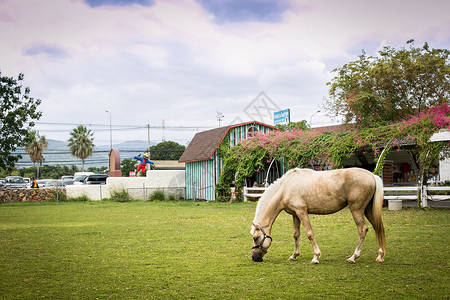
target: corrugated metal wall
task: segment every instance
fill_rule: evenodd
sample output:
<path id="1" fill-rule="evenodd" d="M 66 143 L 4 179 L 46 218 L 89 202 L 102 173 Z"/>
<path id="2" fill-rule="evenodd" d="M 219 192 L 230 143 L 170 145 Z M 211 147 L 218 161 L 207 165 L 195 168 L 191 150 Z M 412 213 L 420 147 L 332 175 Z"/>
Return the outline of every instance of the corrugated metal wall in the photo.
<path id="1" fill-rule="evenodd" d="M 186 163 L 186 199 L 196 199 L 215 200 L 215 194 L 216 174 L 216 160 L 214 154 L 213 159 L 203 161 L 193 162 Z"/>

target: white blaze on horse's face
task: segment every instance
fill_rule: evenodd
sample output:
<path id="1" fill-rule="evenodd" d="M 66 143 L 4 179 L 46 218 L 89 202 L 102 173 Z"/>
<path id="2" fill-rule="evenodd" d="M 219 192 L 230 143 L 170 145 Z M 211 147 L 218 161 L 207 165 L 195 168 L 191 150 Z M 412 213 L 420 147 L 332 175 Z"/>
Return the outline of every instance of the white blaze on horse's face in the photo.
<path id="1" fill-rule="evenodd" d="M 272 239 L 270 236 L 265 233 L 261 226 L 257 225 L 256 224 L 255 229 L 253 236 L 252 258 L 253 262 L 259 262 L 263 261 L 263 256 L 267 253 L 267 249 L 271 246 Z"/>

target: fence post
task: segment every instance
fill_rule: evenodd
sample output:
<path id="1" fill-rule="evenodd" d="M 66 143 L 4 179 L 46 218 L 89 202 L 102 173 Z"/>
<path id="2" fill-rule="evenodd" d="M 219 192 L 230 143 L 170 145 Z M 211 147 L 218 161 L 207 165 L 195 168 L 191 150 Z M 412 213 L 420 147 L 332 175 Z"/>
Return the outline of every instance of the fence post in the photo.
<path id="1" fill-rule="evenodd" d="M 420 195 L 421 197 L 420 201 L 420 205 L 423 209 L 424 208 L 428 206 L 427 201 L 427 186 L 423 184 L 421 186 L 421 191 Z"/>
<path id="2" fill-rule="evenodd" d="M 145 182 L 143 182 L 143 191 L 144 199 L 143 199 L 145 203 L 146 199 L 147 195 L 146 196 Z"/>
<path id="3" fill-rule="evenodd" d="M 247 196 L 246 196 L 248 192 L 246 185 L 244 188 L 244 202 L 248 200 Z"/>
<path id="4" fill-rule="evenodd" d="M 100 193 L 100 200 L 102 203 L 102 184 L 99 185 L 100 189 L 99 191 Z"/>

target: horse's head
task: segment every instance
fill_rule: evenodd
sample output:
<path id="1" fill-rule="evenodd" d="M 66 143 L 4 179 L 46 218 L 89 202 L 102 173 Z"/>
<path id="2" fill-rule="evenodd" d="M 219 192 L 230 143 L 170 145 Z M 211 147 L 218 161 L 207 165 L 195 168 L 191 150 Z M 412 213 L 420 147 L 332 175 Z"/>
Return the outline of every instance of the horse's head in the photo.
<path id="1" fill-rule="evenodd" d="M 252 223 L 254 227 L 253 238 L 252 256 L 252 260 L 255 262 L 259 262 L 263 261 L 263 256 L 267 253 L 267 249 L 271 246 L 272 238 L 268 235 L 265 232 L 261 225 L 253 223 Z"/>

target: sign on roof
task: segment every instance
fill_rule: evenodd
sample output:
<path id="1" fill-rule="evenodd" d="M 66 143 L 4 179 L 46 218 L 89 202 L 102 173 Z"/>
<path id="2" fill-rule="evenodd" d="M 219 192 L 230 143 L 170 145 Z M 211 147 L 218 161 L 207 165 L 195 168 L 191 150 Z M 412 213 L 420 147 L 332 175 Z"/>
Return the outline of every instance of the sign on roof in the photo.
<path id="1" fill-rule="evenodd" d="M 433 134 L 430 139 L 431 142 L 445 141 L 449 141 L 450 139 L 450 132 L 446 130 L 444 130 Z"/>
<path id="2" fill-rule="evenodd" d="M 279 124 L 288 124 L 290 121 L 290 109 L 286 109 L 280 111 L 274 112 L 274 125 Z"/>

